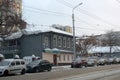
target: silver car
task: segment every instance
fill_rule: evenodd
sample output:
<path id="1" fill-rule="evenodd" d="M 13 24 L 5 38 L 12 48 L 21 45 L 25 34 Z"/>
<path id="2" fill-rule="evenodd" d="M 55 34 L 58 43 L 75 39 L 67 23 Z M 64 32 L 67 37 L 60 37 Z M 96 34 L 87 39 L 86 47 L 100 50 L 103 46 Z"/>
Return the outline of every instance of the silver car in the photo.
<path id="1" fill-rule="evenodd" d="M 10 74 L 14 74 L 18 73 L 25 74 L 26 70 L 26 67 L 25 62 L 21 59 L 5 59 L 1 61 L 0 62 L 0 76 L 6 75 L 4 76 L 6 76 Z"/>

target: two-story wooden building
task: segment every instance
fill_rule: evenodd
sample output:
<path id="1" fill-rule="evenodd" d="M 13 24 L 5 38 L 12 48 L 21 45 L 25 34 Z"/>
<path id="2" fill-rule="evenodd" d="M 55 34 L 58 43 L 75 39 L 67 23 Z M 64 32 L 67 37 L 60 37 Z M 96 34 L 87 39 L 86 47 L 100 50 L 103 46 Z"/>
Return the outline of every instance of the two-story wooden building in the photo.
<path id="1" fill-rule="evenodd" d="M 66 32 L 49 27 L 44 27 L 46 28 L 40 27 L 37 28 L 33 27 L 31 28 L 27 28 L 21 32 L 18 32 L 11 35 L 6 38 L 4 42 L 4 46 L 3 47 L 2 42 L 0 48 L 0 53 L 2 53 L 6 58 L 10 58 L 14 56 L 16 54 L 17 54 L 21 57 L 27 56 L 31 56 L 33 53 L 35 56 L 39 56 L 41 59 L 45 59 L 48 60 L 56 65 L 59 64 L 57 65 L 67 64 L 71 63 L 71 62 L 73 58 L 73 38 L 71 33 Z"/>

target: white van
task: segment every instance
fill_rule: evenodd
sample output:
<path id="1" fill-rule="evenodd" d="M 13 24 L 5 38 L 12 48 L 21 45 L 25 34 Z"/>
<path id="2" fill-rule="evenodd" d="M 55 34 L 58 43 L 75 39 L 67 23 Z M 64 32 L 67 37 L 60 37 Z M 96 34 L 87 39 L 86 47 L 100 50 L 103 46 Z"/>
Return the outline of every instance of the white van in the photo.
<path id="1" fill-rule="evenodd" d="M 5 75 L 6 77 L 6 75 L 19 73 L 24 74 L 26 73 L 26 65 L 24 61 L 25 60 L 19 59 L 5 59 L 1 61 L 0 62 L 0 76 L 1 76 Z"/>
<path id="2" fill-rule="evenodd" d="M 33 60 L 40 59 L 40 57 L 36 56 L 27 56 L 23 57 L 24 62 L 25 60 L 26 65 L 32 62 Z"/>
<path id="3" fill-rule="evenodd" d="M 31 62 L 32 62 L 32 57 L 30 56 L 27 56 L 23 57 L 23 59 L 27 65 L 28 64 Z"/>

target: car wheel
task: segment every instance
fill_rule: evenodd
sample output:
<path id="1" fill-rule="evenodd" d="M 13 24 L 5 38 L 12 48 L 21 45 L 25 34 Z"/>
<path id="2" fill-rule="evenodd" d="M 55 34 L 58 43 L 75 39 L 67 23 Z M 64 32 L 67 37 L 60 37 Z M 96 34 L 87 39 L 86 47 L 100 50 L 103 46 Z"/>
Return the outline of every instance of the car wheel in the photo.
<path id="1" fill-rule="evenodd" d="M 3 75 L 6 76 L 8 76 L 8 70 L 5 70 Z"/>
<path id="2" fill-rule="evenodd" d="M 48 67 L 48 71 L 51 71 L 51 67 Z"/>
<path id="3" fill-rule="evenodd" d="M 25 70 L 24 68 L 21 72 L 21 75 L 25 74 Z"/>
<path id="4" fill-rule="evenodd" d="M 86 62 L 84 65 L 86 67 L 88 67 Z"/>
<path id="5" fill-rule="evenodd" d="M 71 67 L 72 68 L 73 68 L 72 64 Z"/>

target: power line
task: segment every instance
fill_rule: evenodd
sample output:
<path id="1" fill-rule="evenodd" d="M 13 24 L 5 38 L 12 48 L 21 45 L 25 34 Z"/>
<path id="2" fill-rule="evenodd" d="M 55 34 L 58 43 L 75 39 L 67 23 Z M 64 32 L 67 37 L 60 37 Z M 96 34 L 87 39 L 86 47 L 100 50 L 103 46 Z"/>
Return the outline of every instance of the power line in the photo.
<path id="1" fill-rule="evenodd" d="M 88 12 L 88 11 L 80 9 L 77 9 L 77 11 L 90 17 L 96 20 L 102 21 L 103 22 L 112 26 L 119 27 L 120 27 L 120 26 L 114 24 L 102 19 L 99 17 L 95 15 L 93 15 L 93 14 Z M 73 5 L 63 0 L 62 1 L 58 0 L 55 0 L 63 4 L 68 7 L 73 8 Z"/>
<path id="2" fill-rule="evenodd" d="M 45 12 L 55 14 L 60 15 L 64 16 L 62 15 L 67 16 L 71 16 L 71 15 L 59 12 L 50 11 L 48 10 L 40 9 L 28 6 L 24 6 L 26 5 L 23 6 L 29 9 L 36 10 L 40 12 Z"/>
<path id="3" fill-rule="evenodd" d="M 83 20 L 78 18 L 79 17 L 75 17 L 79 20 L 75 20 L 76 22 L 81 23 L 82 22 L 90 26 L 98 28 L 97 27 L 97 25 L 93 25 Z"/>
<path id="4" fill-rule="evenodd" d="M 70 17 L 65 15 L 59 14 L 52 14 L 54 13 L 50 14 L 45 12 L 42 12 L 34 10 L 27 9 L 27 11 L 28 11 L 32 13 L 45 15 L 49 15 L 61 17 Z M 38 14 L 37 16 L 39 16 Z"/>
<path id="5" fill-rule="evenodd" d="M 97 29 L 87 28 L 75 27 L 79 29 L 91 30 L 94 31 L 92 30 L 99 31 L 107 31 L 102 29 Z M 84 25 L 84 27 L 85 27 L 85 26 Z"/>
<path id="6" fill-rule="evenodd" d="M 77 27 L 76 28 L 89 30 L 95 30 L 102 31 L 106 31 L 104 30 L 99 30 L 101 29 L 98 30 L 98 28 L 95 28 L 96 26 L 95 26 L 83 21 L 83 23 L 84 23 L 92 27 L 94 27 L 94 28 L 94 29 L 89 28 L 85 28 Z M 46 26 L 47 27 L 51 25 L 44 25 L 34 24 L 30 24 L 33 26 L 44 26 L 45 27 Z M 83 20 L 78 21 L 81 22 Z M 82 27 L 84 27 L 83 25 Z"/>
<path id="7" fill-rule="evenodd" d="M 91 26 L 93 28 L 94 26 L 94 29 L 99 29 L 100 27 L 98 24 L 94 25 L 87 22 L 79 19 L 80 20 L 75 21 L 78 23 L 81 23 L 82 22 L 86 24 L 87 25 Z M 108 26 L 101 26 L 105 28 L 106 27 Z M 82 27 L 83 27 L 83 26 L 82 25 Z"/>
<path id="8" fill-rule="evenodd" d="M 27 24 L 30 26 L 34 26 L 32 27 L 37 26 L 44 26 L 45 29 L 45 27 L 48 28 L 46 27 L 52 28 L 52 26 L 50 25 L 36 24 Z M 98 29 L 100 30 L 88 28 L 85 28 L 85 25 L 84 28 L 78 27 L 75 28 L 87 30 L 91 30 L 94 31 L 92 30 L 101 31 L 105 31 L 107 30 Z"/>
<path id="9" fill-rule="evenodd" d="M 27 7 L 28 9 L 31 9 L 29 10 L 30 12 L 40 13 L 45 15 L 50 15 L 48 13 L 53 13 L 55 16 L 59 16 L 62 15 L 62 16 L 65 15 L 65 16 L 71 17 L 71 15 L 68 14 L 65 14 L 65 13 L 60 13 L 60 12 L 53 12 L 53 11 L 48 11 L 48 10 L 38 9 L 39 8 Z M 79 22 L 81 22 L 82 21 L 84 23 L 88 25 L 93 27 L 93 26 L 96 27 L 96 26 L 90 24 L 90 23 L 87 22 L 80 19 L 78 17 L 76 17 L 78 20 L 80 20 Z M 41 13 L 41 12 L 47 12 L 47 13 Z M 26 7 L 26 6 L 25 6 Z M 94 30 L 95 30 L 95 29 Z"/>
<path id="10" fill-rule="evenodd" d="M 119 0 L 116 0 L 119 4 L 120 2 Z"/>
<path id="11" fill-rule="evenodd" d="M 36 13 L 37 12 L 37 13 L 40 13 L 43 14 L 43 13 L 41 13 L 41 9 L 39 10 L 38 8 L 37 11 L 35 9 L 37 8 L 32 8 L 30 7 L 30 9 L 32 9 L 32 10 L 29 10 L 31 12 L 31 11 Z M 87 24 L 91 26 L 89 23 L 78 18 L 78 17 L 75 17 L 84 23 Z M 63 15 L 62 13 L 57 13 L 58 15 L 55 15 L 55 16 Z M 68 17 L 71 17 L 71 15 L 65 14 L 65 17 L 67 15 Z M 42 12 L 46 12 L 46 10 L 44 10 L 42 9 Z M 44 13 L 44 15 L 49 15 L 50 14 Z M 49 11 L 51 13 L 51 12 L 54 13 L 53 11 Z M 29 9 L 29 8 L 28 8 Z M 48 11 L 47 11 L 48 12 Z M 56 12 L 55 12 L 56 13 Z M 93 25 L 92 25 L 93 26 Z"/>

